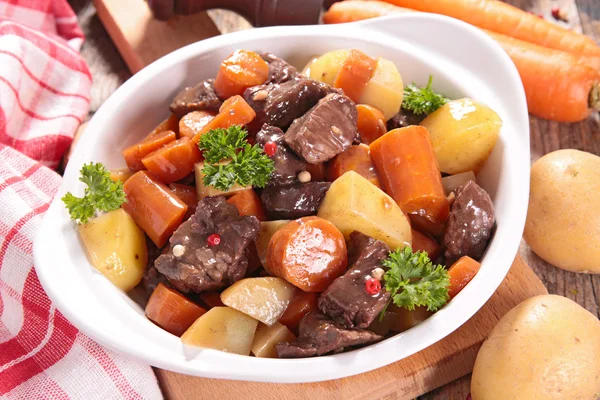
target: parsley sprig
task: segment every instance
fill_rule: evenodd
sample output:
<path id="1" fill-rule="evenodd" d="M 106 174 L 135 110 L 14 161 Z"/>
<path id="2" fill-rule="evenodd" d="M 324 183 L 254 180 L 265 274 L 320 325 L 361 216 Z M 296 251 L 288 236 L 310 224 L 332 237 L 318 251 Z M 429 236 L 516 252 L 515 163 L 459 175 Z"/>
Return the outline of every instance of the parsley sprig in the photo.
<path id="1" fill-rule="evenodd" d="M 257 145 L 252 146 L 247 141 L 247 132 L 241 126 L 232 126 L 226 129 L 214 129 L 201 136 L 199 143 L 199 147 L 205 159 L 205 164 L 202 170 L 204 184 L 224 191 L 228 190 L 236 183 L 243 186 L 265 187 L 274 169 L 274 163 L 265 153 L 261 147 Z"/>
<path id="2" fill-rule="evenodd" d="M 444 306 L 449 298 L 448 291 L 450 283 L 448 271 L 441 265 L 433 265 L 426 252 L 418 251 L 413 253 L 411 247 L 407 246 L 402 249 L 390 252 L 388 258 L 382 261 L 382 265 L 387 268 L 384 278 L 386 289 L 391 295 L 391 300 L 395 305 L 412 310 L 417 306 L 425 306 L 430 311 L 435 311 Z M 387 305 L 380 315 L 383 316 Z"/>
<path id="3" fill-rule="evenodd" d="M 87 185 L 84 192 L 84 197 L 80 198 L 76 197 L 70 192 L 65 194 L 62 199 L 72 219 L 79 224 L 85 224 L 98 211 L 108 212 L 119 208 L 126 199 L 123 187 L 123 183 L 119 181 L 115 182 L 111 179 L 110 174 L 101 163 L 91 163 L 89 164 L 84 164 L 80 171 L 81 175 L 79 180 Z"/>
<path id="4" fill-rule="evenodd" d="M 425 114 L 429 114 L 435 111 L 449 101 L 449 99 L 440 94 L 434 92 L 431 87 L 433 78 L 434 77 L 430 75 L 427 86 L 423 88 L 419 88 L 414 82 L 404 88 L 404 95 L 402 105 L 402 109 L 410 111 L 417 115 Z"/>

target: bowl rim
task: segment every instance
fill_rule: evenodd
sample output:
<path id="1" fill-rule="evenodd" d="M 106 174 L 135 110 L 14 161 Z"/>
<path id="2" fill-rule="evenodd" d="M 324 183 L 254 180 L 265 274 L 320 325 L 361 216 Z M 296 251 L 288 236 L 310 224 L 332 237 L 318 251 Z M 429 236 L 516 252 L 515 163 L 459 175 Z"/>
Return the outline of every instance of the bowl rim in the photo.
<path id="1" fill-rule="evenodd" d="M 420 351 L 450 334 L 475 314 L 492 295 L 505 277 L 517 252 L 525 221 L 529 184 L 528 172 L 515 196 L 515 201 L 524 205 L 511 216 L 511 231 L 516 237 L 503 237 L 503 252 L 510 261 L 488 274 L 492 279 L 485 281 L 476 276 L 477 285 L 469 285 L 447 306 L 418 326 L 375 344 L 354 351 L 333 355 L 300 359 L 263 359 L 204 349 L 200 353 L 207 355 L 191 359 L 170 359 L 119 340 L 108 329 L 95 325 L 92 319 L 81 317 L 64 301 L 52 275 L 52 262 L 46 255 L 51 246 L 47 236 L 52 230 L 52 221 L 65 212 L 61 209 L 60 194 L 65 192 L 77 178 L 79 161 L 68 166 L 57 195 L 48 211 L 34 242 L 34 262 L 40 282 L 55 305 L 73 325 L 102 345 L 160 368 L 187 374 L 212 378 L 278 382 L 312 382 L 342 378 L 379 368 Z M 527 110 L 523 88 L 516 67 L 498 44 L 480 30 L 460 21 L 444 16 L 422 13 L 411 13 L 380 18 L 350 24 L 260 28 L 222 35 L 186 46 L 163 57 L 143 69 L 122 85 L 101 107 L 89 123 L 85 134 L 80 138 L 72 157 L 80 161 L 77 149 L 83 147 L 91 131 L 100 129 L 101 122 L 119 103 L 118 99 L 128 92 L 134 92 L 141 83 L 174 64 L 200 55 L 212 48 L 228 45 L 243 38 L 267 38 L 272 35 L 286 35 L 299 36 L 318 33 L 325 35 L 342 33 L 354 36 L 369 34 L 377 38 L 393 39 L 405 24 L 435 24 L 436 28 L 462 33 L 476 45 L 491 51 L 502 67 L 508 81 L 512 84 L 514 92 L 510 99 L 517 111 L 513 122 L 526 137 L 516 148 L 515 161 L 529 172 L 529 130 Z M 426 337 L 426 327 L 436 332 L 408 351 L 399 347 L 408 332 Z M 453 49 L 437 47 L 436 51 L 445 51 L 445 57 L 451 57 L 448 52 Z"/>

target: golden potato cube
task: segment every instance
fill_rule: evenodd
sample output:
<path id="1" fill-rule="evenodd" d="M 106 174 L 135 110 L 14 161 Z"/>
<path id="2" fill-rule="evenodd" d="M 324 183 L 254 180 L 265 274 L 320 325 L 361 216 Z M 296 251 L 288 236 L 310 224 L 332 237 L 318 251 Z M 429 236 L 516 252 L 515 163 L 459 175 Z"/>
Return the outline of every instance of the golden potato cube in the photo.
<path id="1" fill-rule="evenodd" d="M 402 104 L 403 99 L 404 87 L 403 80 L 395 64 L 382 57 L 378 58 L 376 67 L 371 78 L 364 89 L 360 99 L 360 104 L 367 104 L 375 107 L 382 111 L 386 120 L 390 119 L 397 114 Z"/>
<path id="2" fill-rule="evenodd" d="M 333 85 L 336 78 L 350 52 L 348 49 L 341 49 L 339 50 L 335 50 L 324 54 L 311 62 L 305 69 L 306 72 L 309 78 L 326 83 L 330 85 Z"/>
<path id="3" fill-rule="evenodd" d="M 270 326 L 261 323 L 257 328 L 251 351 L 256 357 L 271 358 L 277 358 L 277 354 L 275 349 L 275 345 L 282 342 L 290 342 L 295 340 L 295 335 L 284 325 L 278 322 L 277 322 Z"/>
<path id="4" fill-rule="evenodd" d="M 89 220 L 89 222 L 78 227 L 80 236 L 92 265 L 114 284 L 124 291 L 129 291 L 140 282 L 147 265 L 147 252 L 145 234 L 135 223 L 129 214 L 122 209 L 118 209 Z"/>
<path id="5" fill-rule="evenodd" d="M 333 182 L 318 210 L 318 216 L 332 222 L 348 240 L 351 233 L 355 230 L 384 242 L 392 249 L 401 248 L 411 244 L 412 240 L 411 227 L 408 219 L 393 199 L 366 179 L 354 171 L 349 171 Z"/>
<path id="6" fill-rule="evenodd" d="M 257 278 L 248 278 L 240 280 L 229 287 L 221 293 L 221 301 L 226 305 L 240 311 L 269 326 L 275 323 L 285 311 L 294 294 L 294 286 L 281 278 L 271 277 L 259 277 Z"/>
<path id="7" fill-rule="evenodd" d="M 258 323 L 256 320 L 241 312 L 229 307 L 214 307 L 195 321 L 181 337 L 181 341 L 186 345 L 214 349 L 242 355 L 249 355 Z"/>

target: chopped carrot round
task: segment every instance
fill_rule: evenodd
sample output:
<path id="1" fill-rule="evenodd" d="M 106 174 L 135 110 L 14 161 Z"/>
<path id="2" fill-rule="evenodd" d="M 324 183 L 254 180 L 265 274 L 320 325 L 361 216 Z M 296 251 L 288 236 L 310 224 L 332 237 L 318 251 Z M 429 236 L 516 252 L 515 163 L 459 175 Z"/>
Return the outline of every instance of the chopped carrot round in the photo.
<path id="1" fill-rule="evenodd" d="M 269 68 L 268 63 L 261 58 L 257 53 L 245 50 L 237 50 L 222 62 L 214 83 L 215 91 L 219 97 L 223 100 L 236 95 L 242 95 L 245 90 L 250 87 L 262 84 L 267 81 L 269 74 Z"/>

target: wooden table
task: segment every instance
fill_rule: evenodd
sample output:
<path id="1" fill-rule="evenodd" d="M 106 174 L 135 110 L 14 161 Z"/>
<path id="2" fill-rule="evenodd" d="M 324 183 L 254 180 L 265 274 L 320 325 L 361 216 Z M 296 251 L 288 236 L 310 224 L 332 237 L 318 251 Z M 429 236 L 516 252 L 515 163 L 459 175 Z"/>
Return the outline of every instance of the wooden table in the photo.
<path id="1" fill-rule="evenodd" d="M 82 54 L 90 66 L 94 80 L 90 117 L 111 93 L 131 75 L 96 15 L 90 0 L 69 0 L 78 16 L 87 39 L 82 49 Z M 600 155 L 600 118 L 597 114 L 583 122 L 571 124 L 562 124 L 531 117 L 530 121 L 531 137 L 531 154 L 532 162 L 548 152 L 563 148 L 574 148 Z M 596 315 L 600 316 L 600 276 L 570 273 L 556 268 L 537 257 L 523 242 L 519 252 L 548 288 L 549 292 L 567 297 L 575 301 Z M 592 37 L 600 44 L 600 2 L 595 0 L 509 0 L 508 2 L 523 9 L 542 15 L 552 21 L 551 7 L 560 7 L 568 12 L 568 22 L 559 22 L 562 24 Z M 471 377 L 467 376 L 420 397 L 421 400 L 443 399 L 454 400 L 464 400 L 470 391 L 469 384 Z M 249 28 L 246 22 L 232 13 L 216 10 L 209 13 L 222 33 Z"/>

